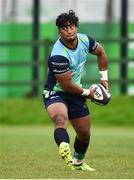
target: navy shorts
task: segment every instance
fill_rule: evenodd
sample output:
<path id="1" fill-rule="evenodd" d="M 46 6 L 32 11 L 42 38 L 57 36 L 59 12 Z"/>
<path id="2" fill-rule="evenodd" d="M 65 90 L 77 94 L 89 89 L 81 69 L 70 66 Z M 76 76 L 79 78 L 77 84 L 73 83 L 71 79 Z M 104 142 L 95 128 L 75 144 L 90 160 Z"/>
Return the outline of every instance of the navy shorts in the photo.
<path id="1" fill-rule="evenodd" d="M 74 95 L 69 93 L 61 92 L 57 92 L 53 93 L 49 93 L 49 96 L 47 97 L 46 98 L 44 94 L 43 97 L 45 108 L 49 107 L 48 106 L 57 102 L 59 102 L 63 103 L 67 106 L 68 110 L 68 115 L 69 119 L 71 119 L 83 117 L 87 115 L 89 115 L 89 110 L 87 106 L 87 103 L 86 98 L 80 95 Z"/>

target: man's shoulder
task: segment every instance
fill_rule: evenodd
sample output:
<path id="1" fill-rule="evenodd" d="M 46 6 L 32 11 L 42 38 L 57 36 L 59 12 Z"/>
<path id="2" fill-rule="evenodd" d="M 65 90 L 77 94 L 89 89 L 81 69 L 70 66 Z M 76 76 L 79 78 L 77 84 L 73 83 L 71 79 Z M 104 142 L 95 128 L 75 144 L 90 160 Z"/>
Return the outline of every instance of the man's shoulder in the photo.
<path id="1" fill-rule="evenodd" d="M 67 57 L 67 53 L 66 53 L 65 49 L 61 43 L 59 39 L 55 42 L 55 43 L 51 52 L 51 55 L 49 56 L 56 56 L 57 55 Z"/>
<path id="2" fill-rule="evenodd" d="M 85 34 L 77 33 L 78 38 L 82 41 L 92 41 L 94 39 L 89 35 L 91 34 Z"/>
<path id="3" fill-rule="evenodd" d="M 87 34 L 77 33 L 77 35 L 78 39 L 88 41 L 88 35 Z"/>

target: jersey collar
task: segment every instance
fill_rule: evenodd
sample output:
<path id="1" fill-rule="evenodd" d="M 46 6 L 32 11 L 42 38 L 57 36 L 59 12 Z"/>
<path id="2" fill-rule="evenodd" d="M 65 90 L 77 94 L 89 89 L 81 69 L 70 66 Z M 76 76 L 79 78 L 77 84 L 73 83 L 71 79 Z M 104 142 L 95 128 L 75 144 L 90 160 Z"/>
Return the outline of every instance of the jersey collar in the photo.
<path id="1" fill-rule="evenodd" d="M 77 39 L 77 43 L 75 48 L 71 48 L 64 44 L 61 38 L 59 38 L 59 40 L 62 44 L 63 45 L 67 48 L 71 50 L 76 50 L 78 45 L 78 36 Z"/>

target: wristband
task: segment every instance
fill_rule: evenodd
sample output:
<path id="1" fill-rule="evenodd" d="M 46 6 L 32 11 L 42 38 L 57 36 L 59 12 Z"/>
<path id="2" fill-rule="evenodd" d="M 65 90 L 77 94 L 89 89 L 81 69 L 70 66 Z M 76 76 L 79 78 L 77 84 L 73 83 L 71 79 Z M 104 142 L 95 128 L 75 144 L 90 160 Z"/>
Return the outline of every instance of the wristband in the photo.
<path id="1" fill-rule="evenodd" d="M 90 90 L 88 89 L 83 89 L 83 91 L 82 95 L 85 96 L 89 96 L 90 92 Z"/>
<path id="2" fill-rule="evenodd" d="M 101 80 L 105 80 L 108 81 L 108 70 L 103 70 L 105 71 L 99 71 L 100 77 Z"/>

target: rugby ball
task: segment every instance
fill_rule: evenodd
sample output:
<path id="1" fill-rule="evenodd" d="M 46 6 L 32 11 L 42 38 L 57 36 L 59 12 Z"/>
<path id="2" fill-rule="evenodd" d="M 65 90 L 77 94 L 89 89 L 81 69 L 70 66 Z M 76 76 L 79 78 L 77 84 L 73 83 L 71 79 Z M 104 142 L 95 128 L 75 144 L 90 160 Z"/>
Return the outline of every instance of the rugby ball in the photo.
<path id="1" fill-rule="evenodd" d="M 112 95 L 108 92 L 107 91 L 103 85 L 101 84 L 92 84 L 90 87 L 90 89 L 94 88 L 92 89 L 96 88 L 93 99 L 92 98 L 92 102 L 94 102 L 96 104 L 101 105 L 105 105 L 109 103 L 111 96 Z"/>

